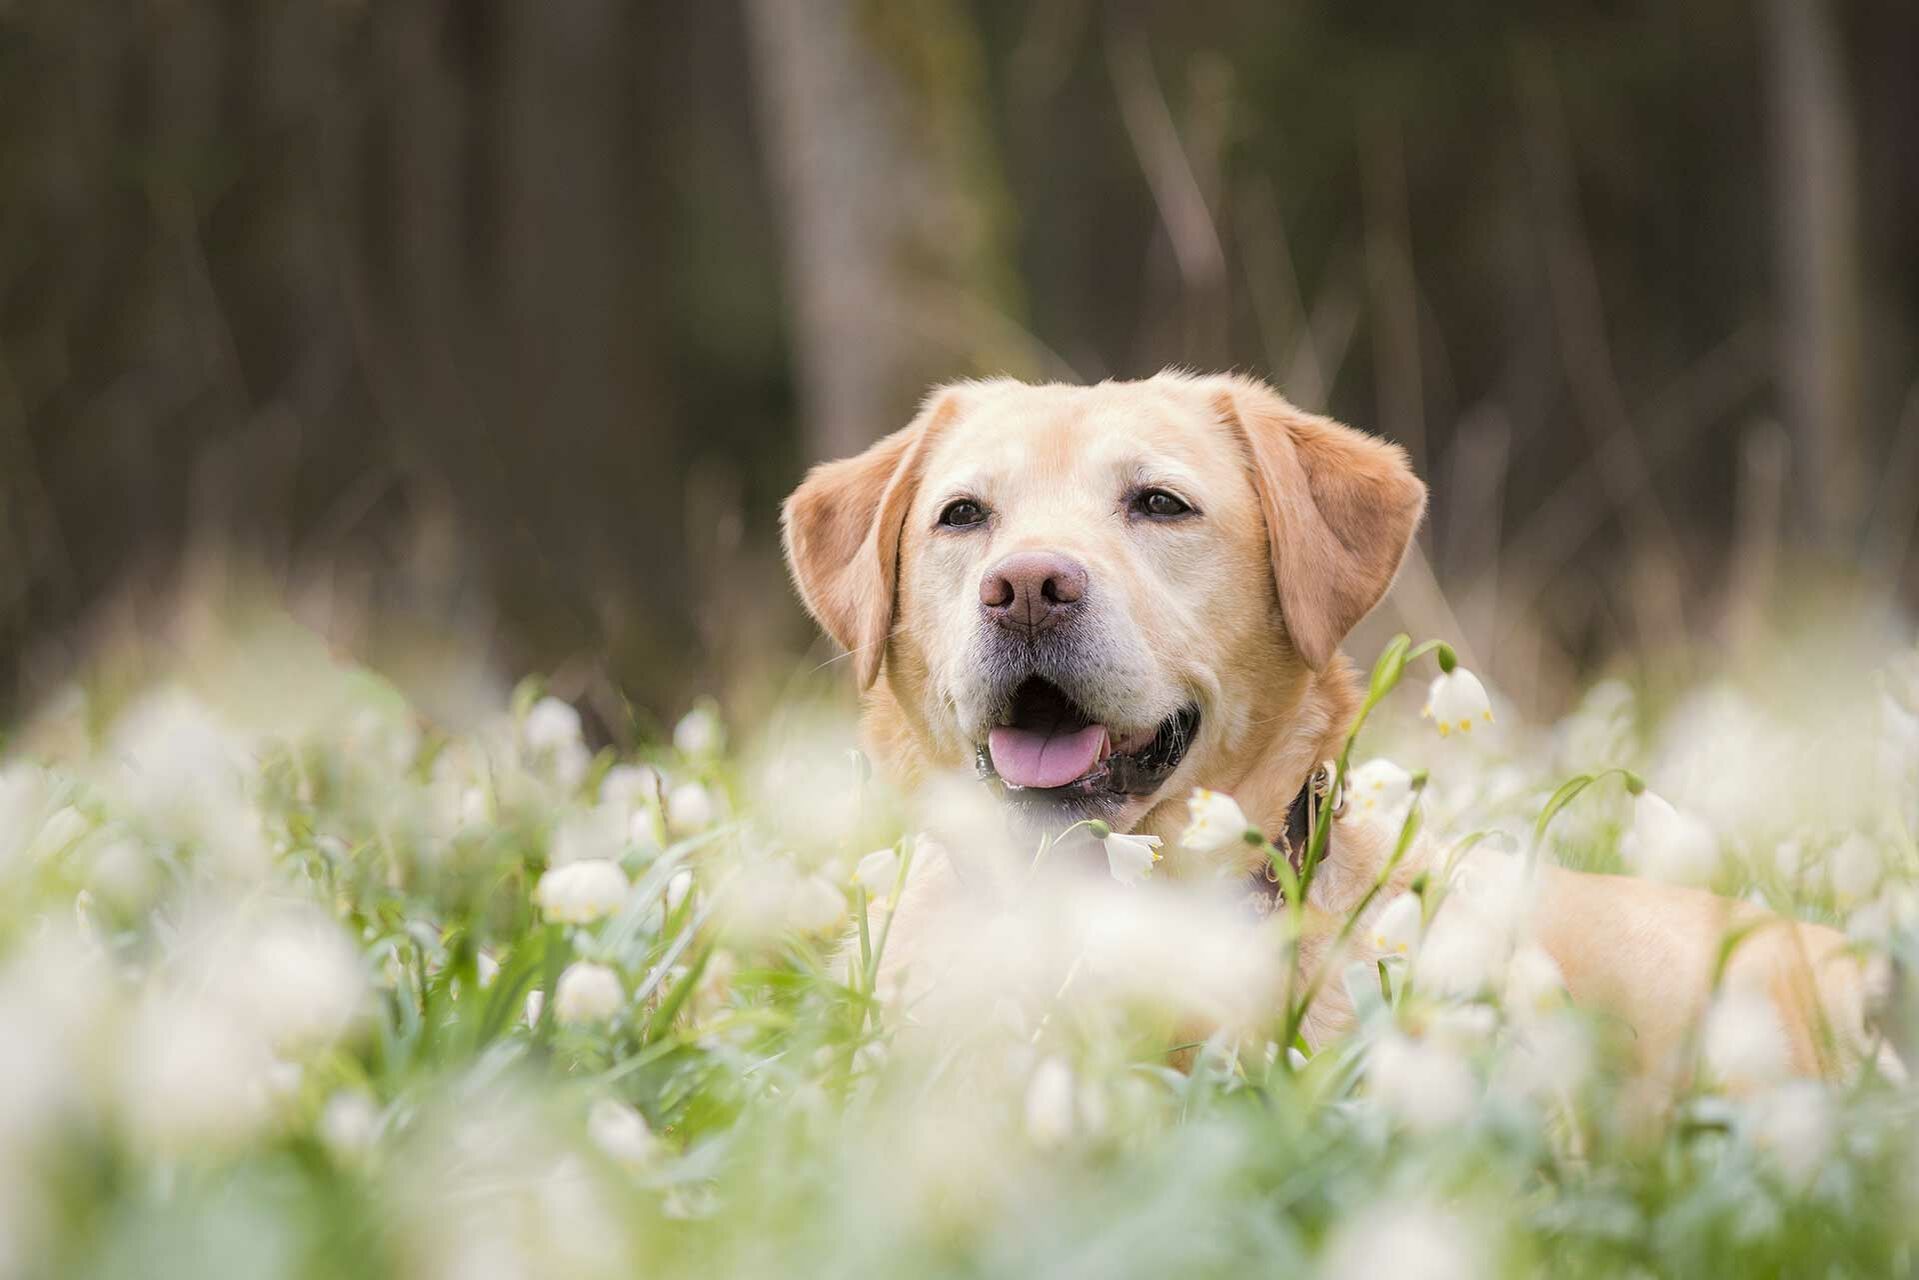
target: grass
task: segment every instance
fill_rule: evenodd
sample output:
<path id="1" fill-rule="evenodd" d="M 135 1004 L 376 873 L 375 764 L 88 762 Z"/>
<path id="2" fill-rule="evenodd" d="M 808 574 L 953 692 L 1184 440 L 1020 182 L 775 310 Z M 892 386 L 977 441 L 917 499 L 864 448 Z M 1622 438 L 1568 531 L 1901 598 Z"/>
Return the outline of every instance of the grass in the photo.
<path id="1" fill-rule="evenodd" d="M 1832 1084 L 1786 1080 L 1730 995 L 1701 1031 L 1699 1077 L 1667 1105 L 1650 1104 L 1617 1065 L 1618 1028 L 1522 978 L 1525 950 L 1469 948 L 1498 904 L 1434 876 L 1408 956 L 1324 975 L 1357 1012 L 1352 1032 L 1303 1054 L 1285 1032 L 1298 1010 L 1240 1007 L 1286 961 L 1285 931 L 1244 931 L 1175 883 L 1122 887 L 1063 845 L 1010 879 L 900 1000 L 880 1000 L 900 864 L 866 854 L 934 857 L 918 834 L 982 830 L 963 786 L 930 804 L 887 793 L 832 715 L 798 707 L 773 726 L 724 726 L 711 706 L 630 758 L 588 751 L 573 712 L 531 682 L 454 734 L 427 725 L 391 686 L 269 631 L 176 678 L 76 689 L 14 734 L 0 789 L 0 1273 L 38 1275 L 1218 1274 L 1315 1271 L 1330 1275 L 1883 1274 L 1910 1269 L 1916 1164 L 1909 1092 L 1868 1068 Z M 1677 866 L 1612 768 L 1627 768 L 1708 831 L 1712 887 L 1851 930 L 1863 951 L 1902 951 L 1919 911 L 1913 831 L 1919 738 L 1910 653 L 1817 674 L 1791 649 L 1679 693 L 1655 716 L 1629 686 L 1603 683 L 1557 725 L 1495 727 L 1443 742 L 1420 722 L 1404 646 L 1388 653 L 1355 763 L 1385 755 L 1431 779 L 1406 802 L 1444 849 L 1472 844 L 1480 883 L 1532 850 L 1536 823 L 1571 777 L 1597 778 L 1555 811 L 1538 853 L 1573 866 L 1671 873 Z M 616 863 L 617 879 L 546 881 L 555 865 Z"/>

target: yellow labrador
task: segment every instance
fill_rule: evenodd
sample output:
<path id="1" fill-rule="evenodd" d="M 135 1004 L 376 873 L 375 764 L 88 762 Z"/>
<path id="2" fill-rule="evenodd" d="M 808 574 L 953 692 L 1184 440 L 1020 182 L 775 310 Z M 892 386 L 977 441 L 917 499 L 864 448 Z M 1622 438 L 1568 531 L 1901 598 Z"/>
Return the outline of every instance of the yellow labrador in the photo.
<path id="1" fill-rule="evenodd" d="M 915 420 L 859 456 L 817 466 L 784 506 L 785 545 L 792 573 L 809 612 L 850 653 L 864 697 L 863 728 L 875 759 L 907 785 L 937 770 L 979 768 L 1022 805 L 1062 824 L 1088 817 L 1164 839 L 1173 876 L 1258 875 L 1259 854 L 1243 846 L 1204 860 L 1174 847 L 1195 785 L 1230 793 L 1268 834 L 1294 826 L 1311 771 L 1338 751 L 1360 701 L 1359 678 L 1337 646 L 1388 589 L 1422 517 L 1427 493 L 1398 447 L 1297 408 L 1249 377 L 1166 374 L 1136 382 L 1035 386 L 1004 379 L 936 388 Z M 1656 1072 L 1673 1065 L 1708 996 L 1719 942 L 1729 929 L 1766 918 L 1748 905 L 1652 882 L 1547 869 L 1532 901 L 1531 932 L 1558 965 L 1575 1000 L 1606 1009 L 1630 1025 L 1641 1065 Z M 1845 1069 L 1867 1046 L 1861 969 L 1834 930 L 1782 922 L 1759 929 L 1736 952 L 1727 981 L 1764 992 L 1776 1011 L 1794 1069 L 1808 1073 Z M 1394 836 L 1373 823 L 1338 821 L 1309 905 L 1333 917 L 1352 909 L 1382 866 Z M 898 938 L 947 890 L 939 873 L 917 877 L 899 909 Z M 1344 1010 L 1331 1003 L 1307 1028 L 1316 1039 L 1336 1030 Z M 1394 877 L 1404 885 L 1430 855 L 1419 848 Z"/>

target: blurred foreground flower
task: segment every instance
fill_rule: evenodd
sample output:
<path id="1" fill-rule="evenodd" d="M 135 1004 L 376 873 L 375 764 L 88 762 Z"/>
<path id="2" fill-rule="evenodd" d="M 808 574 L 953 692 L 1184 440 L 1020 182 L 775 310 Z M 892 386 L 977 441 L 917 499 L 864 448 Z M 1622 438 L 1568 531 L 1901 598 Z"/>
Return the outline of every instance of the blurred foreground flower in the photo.
<path id="1" fill-rule="evenodd" d="M 726 932 L 738 941 L 758 943 L 773 940 L 788 932 L 825 933 L 838 928 L 847 917 L 847 899 L 844 889 L 822 874 L 802 872 L 788 856 L 768 855 L 758 858 L 725 883 L 722 889 L 723 922 Z"/>
<path id="2" fill-rule="evenodd" d="M 669 878 L 665 891 L 665 902 L 668 912 L 677 912 L 695 885 L 692 869 L 681 868 Z"/>
<path id="3" fill-rule="evenodd" d="M 1530 943 L 1516 948 L 1508 966 L 1502 1006 L 1510 1018 L 1526 1019 L 1549 1013 L 1563 1005 L 1566 999 L 1566 983 L 1558 965 L 1542 947 Z"/>
<path id="4" fill-rule="evenodd" d="M 1040 1147 L 1057 1147 L 1072 1135 L 1075 1109 L 1073 1072 L 1065 1061 L 1057 1057 L 1050 1057 L 1041 1062 L 1030 1078 L 1024 1104 L 1025 1129 L 1030 1140 Z"/>
<path id="5" fill-rule="evenodd" d="M 901 856 L 891 847 L 871 852 L 862 857 L 855 869 L 853 876 L 854 883 L 864 888 L 870 899 L 883 900 L 891 894 L 896 884 Z"/>
<path id="6" fill-rule="evenodd" d="M 1361 815 L 1397 818 L 1412 795 L 1413 774 L 1388 759 L 1375 758 L 1353 769 L 1344 785 L 1344 791 Z"/>
<path id="7" fill-rule="evenodd" d="M 330 1096 L 322 1109 L 317 1126 L 318 1136 L 335 1158 L 345 1162 L 363 1158 L 372 1147 L 379 1131 L 380 1109 L 377 1103 L 365 1093 L 355 1090 L 343 1090 Z"/>
<path id="8" fill-rule="evenodd" d="M 1255 834 L 1246 816 L 1231 796 L 1201 787 L 1194 789 L 1189 800 L 1189 821 L 1179 838 L 1180 847 L 1197 854 L 1215 854 L 1250 841 Z"/>
<path id="9" fill-rule="evenodd" d="M 1827 880 L 1834 897 L 1841 907 L 1850 907 L 1868 900 L 1874 895 L 1884 874 L 1884 861 L 1877 846 L 1863 834 L 1851 833 L 1835 847 L 1827 858 Z"/>
<path id="10" fill-rule="evenodd" d="M 1110 873 L 1120 883 L 1130 885 L 1139 883 L 1145 879 L 1162 856 L 1158 851 L 1162 842 L 1157 836 L 1111 833 L 1102 838 Z"/>
<path id="11" fill-rule="evenodd" d="M 1634 823 L 1621 844 L 1621 855 L 1635 873 L 1648 878 L 1699 887 L 1708 884 L 1717 872 L 1720 860 L 1717 838 L 1704 820 L 1680 810 L 1647 788 L 1635 798 Z"/>
<path id="12" fill-rule="evenodd" d="M 120 1097 L 123 1114 L 136 1141 L 157 1154 L 177 1157 L 221 1154 L 251 1139 L 267 1120 L 272 1099 L 270 1076 L 274 1062 L 265 1039 L 220 1005 L 173 991 L 155 991 L 146 997 L 135 1012 L 126 1050 L 120 1061 Z"/>
<path id="13" fill-rule="evenodd" d="M 1762 991 L 1731 988 L 1721 991 L 1707 1011 L 1702 1028 L 1702 1061 L 1709 1083 L 1734 1095 L 1750 1094 L 1783 1081 L 1790 1073 L 1789 1051 L 1785 1033 L 1773 1004 Z"/>
<path id="14" fill-rule="evenodd" d="M 630 1170 L 636 1170 L 650 1163 L 657 1149 L 657 1141 L 640 1112 L 630 1105 L 613 1098 L 600 1098 L 593 1103 L 588 1114 L 588 1134 L 596 1146 L 611 1159 Z"/>
<path id="15" fill-rule="evenodd" d="M 697 834 L 712 825 L 718 812 L 708 788 L 697 782 L 689 781 L 675 786 L 667 795 L 665 801 L 666 822 L 671 835 L 682 838 Z"/>
<path id="16" fill-rule="evenodd" d="M 590 1024 L 608 1021 L 618 1012 L 624 1000 L 624 990 L 618 975 L 611 969 L 595 962 L 579 961 L 572 964 L 561 974 L 555 990 L 554 1016 L 560 1023 L 570 1025 Z"/>
<path id="17" fill-rule="evenodd" d="M 1478 1093 L 1478 1082 L 1471 1066 L 1451 1038 L 1434 1033 L 1416 1038 L 1398 1031 L 1389 1032 L 1374 1047 L 1367 1066 L 1368 1092 L 1384 1109 L 1408 1129 L 1417 1133 L 1432 1133 L 1459 1126 L 1472 1116 Z"/>
<path id="18" fill-rule="evenodd" d="M 1749 1100 L 1741 1118 L 1740 1129 L 1753 1149 L 1771 1160 L 1790 1185 L 1801 1187 L 1811 1182 L 1833 1154 L 1835 1120 L 1833 1103 L 1827 1085 L 1815 1080 L 1797 1080 L 1785 1082 Z"/>
<path id="19" fill-rule="evenodd" d="M 554 779 L 569 788 L 578 786 L 592 761 L 584 742 L 581 718 L 576 708 L 558 698 L 549 695 L 539 699 L 527 712 L 521 730 L 529 755 L 550 769 Z"/>
<path id="20" fill-rule="evenodd" d="M 1376 913 L 1366 937 L 1372 949 L 1386 955 L 1407 955 L 1418 940 L 1422 922 L 1423 903 L 1417 894 L 1403 893 L 1395 897 Z"/>
<path id="21" fill-rule="evenodd" d="M 588 924 L 615 914 L 624 903 L 630 887 L 627 877 L 617 863 L 602 858 L 558 865 L 543 874 L 535 890 L 534 899 L 551 921 L 569 924 Z"/>
<path id="22" fill-rule="evenodd" d="M 673 731 L 674 748 L 689 759 L 702 760 L 718 755 L 724 744 L 724 730 L 717 708 L 708 701 L 702 701 L 679 720 Z"/>
<path id="23" fill-rule="evenodd" d="M 1385 1204 L 1361 1211 L 1341 1227 L 1326 1251 L 1321 1273 L 1325 1280 L 1476 1280 L 1494 1273 L 1474 1246 L 1456 1210 L 1441 1211 L 1424 1205 Z"/>

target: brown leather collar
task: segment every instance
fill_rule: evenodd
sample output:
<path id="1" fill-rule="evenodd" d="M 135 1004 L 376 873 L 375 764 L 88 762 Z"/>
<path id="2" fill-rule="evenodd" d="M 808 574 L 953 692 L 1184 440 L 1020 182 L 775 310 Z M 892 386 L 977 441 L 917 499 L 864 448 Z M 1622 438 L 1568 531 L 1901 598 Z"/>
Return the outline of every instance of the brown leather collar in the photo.
<path id="1" fill-rule="evenodd" d="M 1288 810 L 1285 830 L 1273 842 L 1286 858 L 1296 877 L 1301 873 L 1318 816 L 1324 808 L 1323 801 L 1330 787 L 1331 771 L 1324 764 L 1312 771 Z M 1266 918 L 1285 903 L 1285 891 L 1276 868 L 1269 858 L 1250 873 L 1248 900 L 1257 917 Z"/>

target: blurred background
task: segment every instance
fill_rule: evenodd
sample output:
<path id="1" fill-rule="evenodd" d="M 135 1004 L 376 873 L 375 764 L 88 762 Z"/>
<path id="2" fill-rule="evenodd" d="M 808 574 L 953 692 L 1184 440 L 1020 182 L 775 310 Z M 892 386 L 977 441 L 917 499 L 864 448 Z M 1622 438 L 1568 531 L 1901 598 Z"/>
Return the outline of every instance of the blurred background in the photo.
<path id="1" fill-rule="evenodd" d="M 927 382 L 980 372 L 1082 380 L 1146 375 L 1168 364 L 1259 371 L 1296 401 L 1402 441 L 1434 488 L 1431 520 L 1377 626 L 1449 636 L 1523 708 L 1550 714 L 1583 676 L 1842 607 L 1896 630 L 1919 597 L 1919 8 L 1905 0 L 1475 3 L 1028 0 L 728 0 L 670 6 L 599 0 L 0 1 L 0 697 L 8 713 L 58 687 L 100 634 L 156 630 L 181 592 L 264 592 L 434 705 L 463 681 L 543 670 L 616 741 L 679 715 L 702 690 L 746 700 L 830 655 L 797 609 L 777 557 L 776 505 L 811 461 L 850 453 L 906 421 Z"/>

